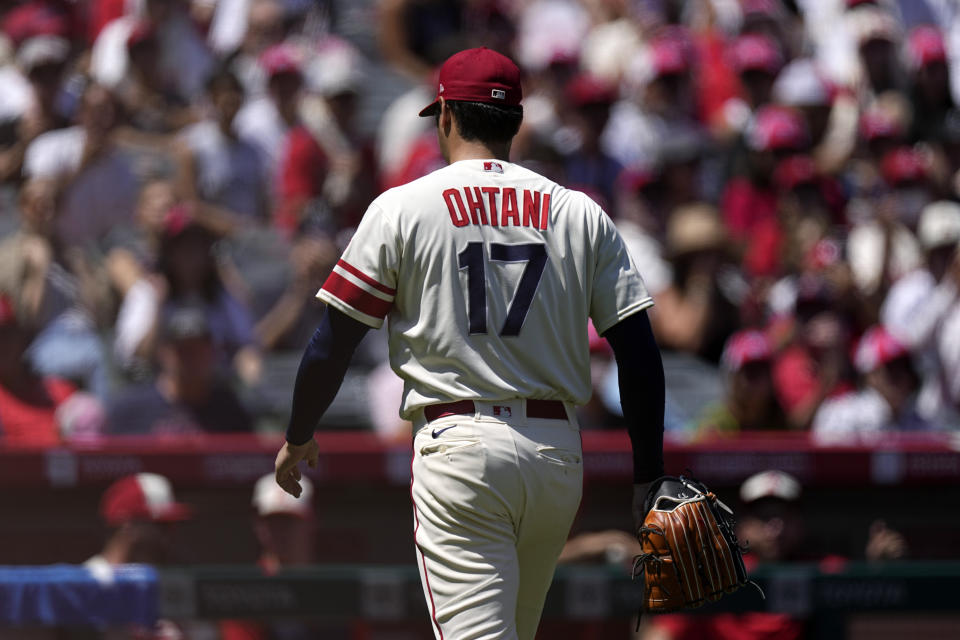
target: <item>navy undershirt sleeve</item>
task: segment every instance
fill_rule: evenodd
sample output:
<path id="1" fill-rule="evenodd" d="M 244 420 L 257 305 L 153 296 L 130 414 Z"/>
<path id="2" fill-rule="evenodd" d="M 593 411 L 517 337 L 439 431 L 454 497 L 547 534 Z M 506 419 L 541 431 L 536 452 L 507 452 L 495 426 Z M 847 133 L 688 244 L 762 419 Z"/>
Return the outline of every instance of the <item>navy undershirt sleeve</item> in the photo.
<path id="1" fill-rule="evenodd" d="M 622 409 L 632 445 L 635 483 L 650 482 L 663 474 L 663 429 L 665 394 L 665 385 L 662 359 L 646 311 L 640 311 L 629 316 L 606 331 L 604 335 L 613 349 L 619 372 L 619 385 Z"/>
<path id="2" fill-rule="evenodd" d="M 369 327 L 332 308 L 328 307 L 301 360 L 296 379 L 290 420 L 285 439 L 293 445 L 302 445 L 311 439 L 317 424 L 337 394 L 353 354 Z"/>

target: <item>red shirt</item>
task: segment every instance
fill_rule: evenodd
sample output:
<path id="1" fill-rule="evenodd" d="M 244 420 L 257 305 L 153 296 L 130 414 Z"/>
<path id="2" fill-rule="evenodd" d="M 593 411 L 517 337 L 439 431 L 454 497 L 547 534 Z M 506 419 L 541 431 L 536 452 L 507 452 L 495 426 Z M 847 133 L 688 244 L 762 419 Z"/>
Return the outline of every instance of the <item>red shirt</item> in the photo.
<path id="1" fill-rule="evenodd" d="M 39 382 L 42 387 L 37 395 L 40 400 L 36 403 L 30 403 L 12 394 L 4 387 L 0 385 L 0 442 L 6 445 L 46 447 L 57 445 L 60 441 L 59 431 L 55 419 L 56 410 L 76 389 L 65 381 L 53 378 L 46 378 Z"/>
<path id="2" fill-rule="evenodd" d="M 287 137 L 285 150 L 281 161 L 278 190 L 278 203 L 275 215 L 275 223 L 279 228 L 288 233 L 294 232 L 300 223 L 301 209 L 306 202 L 321 195 L 328 168 L 328 159 L 325 153 L 309 131 L 301 124 L 290 130 Z"/>
<path id="3" fill-rule="evenodd" d="M 657 616 L 652 624 L 657 628 L 666 631 L 670 640 L 700 640 L 706 638 L 714 640 L 798 640 L 804 637 L 802 621 L 781 613 L 754 612 L 737 614 L 728 613 L 709 615 L 695 615 L 673 614 Z"/>

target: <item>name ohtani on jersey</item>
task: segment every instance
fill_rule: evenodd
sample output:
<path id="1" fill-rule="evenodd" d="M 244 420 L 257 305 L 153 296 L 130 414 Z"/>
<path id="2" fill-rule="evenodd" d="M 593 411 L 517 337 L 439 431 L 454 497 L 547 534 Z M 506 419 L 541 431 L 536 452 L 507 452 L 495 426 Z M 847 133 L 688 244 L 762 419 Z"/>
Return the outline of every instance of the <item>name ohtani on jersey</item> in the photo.
<path id="1" fill-rule="evenodd" d="M 530 227 L 545 231 L 549 223 L 551 194 L 529 189 L 519 190 L 513 187 L 485 186 L 465 186 L 460 189 L 448 188 L 442 194 L 454 227 L 463 227 L 471 224 L 476 225 Z"/>

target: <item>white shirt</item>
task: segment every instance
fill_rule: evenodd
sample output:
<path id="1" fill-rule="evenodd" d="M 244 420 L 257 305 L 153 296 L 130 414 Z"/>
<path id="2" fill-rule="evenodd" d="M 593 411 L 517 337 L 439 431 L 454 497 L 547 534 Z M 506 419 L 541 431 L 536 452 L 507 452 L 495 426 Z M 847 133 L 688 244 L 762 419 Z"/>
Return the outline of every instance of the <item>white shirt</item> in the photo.
<path id="1" fill-rule="evenodd" d="M 636 267 L 610 218 L 586 195 L 562 187 L 518 165 L 494 160 L 463 160 L 383 194 L 372 203 L 345 252 L 317 297 L 358 321 L 376 328 L 389 316 L 390 362 L 405 383 L 401 416 L 408 419 L 422 406 L 459 399 L 505 400 L 512 398 L 550 399 L 582 404 L 590 399 L 591 387 L 587 332 L 588 316 L 601 334 L 619 321 L 653 304 Z"/>
<path id="2" fill-rule="evenodd" d="M 34 92 L 29 82 L 13 64 L 0 66 L 0 121 L 14 120 L 23 116 L 34 104 Z"/>
<path id="3" fill-rule="evenodd" d="M 259 155 L 264 174 L 272 183 L 279 171 L 285 145 L 290 128 L 284 121 L 274 103 L 268 96 L 264 95 L 253 99 L 245 103 L 236 116 L 233 126 L 241 140 L 255 148 Z"/>
<path id="4" fill-rule="evenodd" d="M 869 387 L 860 391 L 826 399 L 817 410 L 812 423 L 811 429 L 816 441 L 822 444 L 857 441 L 868 442 L 870 438 L 890 429 L 894 417 L 889 404 L 878 392 Z"/>
<path id="5" fill-rule="evenodd" d="M 216 121 L 208 120 L 187 127 L 179 136 L 194 154 L 197 187 L 201 198 L 236 213 L 254 218 L 261 217 L 264 212 L 266 198 L 263 169 L 257 149 L 247 142 L 224 135 Z"/>
<path id="6" fill-rule="evenodd" d="M 58 206 L 57 233 L 63 242 L 69 245 L 79 245 L 98 240 L 114 226 L 132 219 L 140 186 L 131 166 L 131 156 L 117 149 L 110 149 L 91 162 L 69 183 Z M 46 178 L 59 179 L 70 175 L 80 167 L 86 142 L 86 133 L 81 126 L 49 131 L 37 137 L 27 148 L 24 159 L 24 175 L 31 178 Z"/>

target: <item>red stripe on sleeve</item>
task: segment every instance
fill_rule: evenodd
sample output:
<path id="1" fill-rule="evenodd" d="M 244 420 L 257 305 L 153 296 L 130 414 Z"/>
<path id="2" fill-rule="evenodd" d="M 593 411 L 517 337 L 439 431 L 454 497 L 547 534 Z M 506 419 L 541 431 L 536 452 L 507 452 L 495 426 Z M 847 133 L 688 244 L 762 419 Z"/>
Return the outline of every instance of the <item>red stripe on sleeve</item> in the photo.
<path id="1" fill-rule="evenodd" d="M 322 288 L 349 306 L 365 314 L 376 318 L 383 319 L 391 309 L 393 302 L 382 300 L 334 272 L 331 272 Z"/>
<path id="2" fill-rule="evenodd" d="M 353 275 L 372 287 L 384 293 L 392 296 L 396 294 L 396 289 L 391 288 L 384 285 L 372 278 L 353 266 L 341 259 L 340 259 L 336 265 Z"/>

